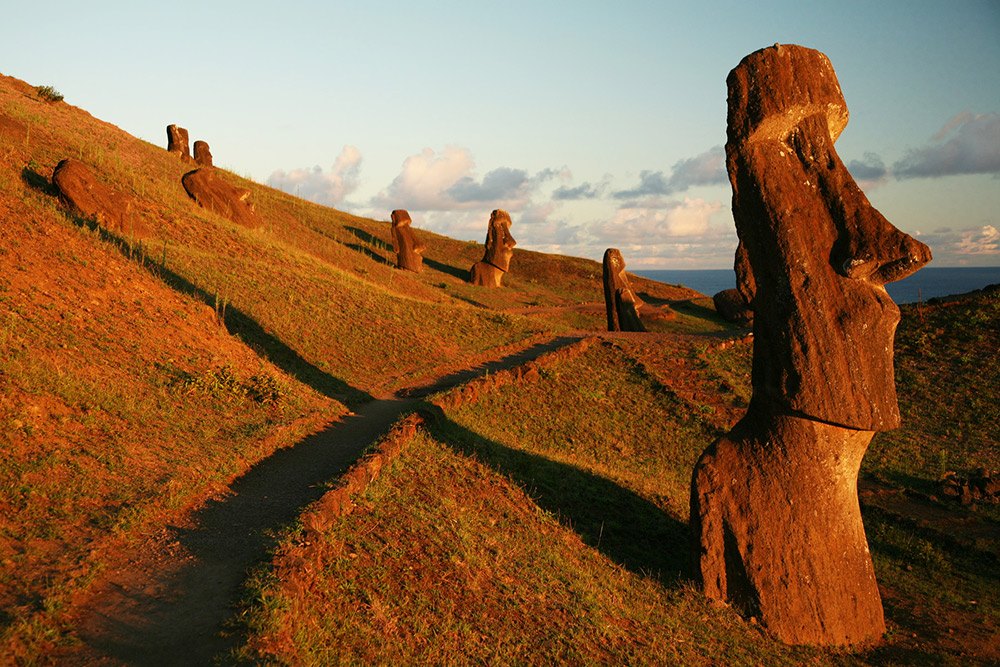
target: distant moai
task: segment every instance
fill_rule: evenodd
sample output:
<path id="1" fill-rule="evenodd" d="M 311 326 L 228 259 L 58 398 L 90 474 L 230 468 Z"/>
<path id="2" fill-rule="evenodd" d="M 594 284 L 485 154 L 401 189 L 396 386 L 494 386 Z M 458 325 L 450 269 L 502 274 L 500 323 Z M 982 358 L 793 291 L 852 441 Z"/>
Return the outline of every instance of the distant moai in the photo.
<path id="1" fill-rule="evenodd" d="M 182 176 L 182 184 L 189 196 L 201 206 L 248 228 L 260 227 L 261 221 L 249 199 L 250 190 L 233 185 L 219 177 L 216 170 L 209 168 L 199 168 Z"/>
<path id="2" fill-rule="evenodd" d="M 734 604 L 781 640 L 793 644 L 850 645 L 876 641 L 885 631 L 883 612 L 859 509 L 857 481 L 861 460 L 874 433 L 900 424 L 893 377 L 893 335 L 901 314 L 882 285 L 913 273 L 931 259 L 930 249 L 892 226 L 865 198 L 833 148 L 849 117 L 835 72 L 825 54 L 795 45 L 775 45 L 748 55 L 728 76 L 728 115 L 727 166 L 733 193 L 733 212 L 740 243 L 737 262 L 739 289 L 754 313 L 752 396 L 746 416 L 703 453 L 692 474 L 691 515 L 693 571 L 708 597 Z M 746 253 L 747 266 L 740 270 L 740 254 Z"/>
<path id="3" fill-rule="evenodd" d="M 194 160 L 197 165 L 204 167 L 213 167 L 213 158 L 208 144 L 205 141 L 199 140 L 194 143 L 193 149 L 194 151 Z"/>
<path id="4" fill-rule="evenodd" d="M 637 312 L 645 304 L 635 293 L 631 287 L 625 271 L 625 263 L 621 253 L 618 249 L 610 248 L 605 251 L 603 259 L 603 283 L 609 331 L 646 332 Z"/>
<path id="5" fill-rule="evenodd" d="M 511 219 L 506 211 L 498 209 L 492 212 L 487 236 L 485 243 L 485 251 L 483 260 L 472 266 L 470 270 L 470 282 L 476 285 L 491 287 L 500 287 L 503 276 L 509 269 L 510 262 L 516 242 L 510 233 Z"/>
<path id="6" fill-rule="evenodd" d="M 422 254 L 426 247 L 424 243 L 419 240 L 411 226 L 411 218 L 406 210 L 398 209 L 391 212 L 392 238 L 393 248 L 397 256 L 397 267 L 419 273 L 422 269 Z"/>
<path id="7" fill-rule="evenodd" d="M 187 130 L 174 124 L 167 126 L 167 151 L 176 155 L 185 161 L 190 161 L 191 157 L 189 145 L 189 135 Z"/>

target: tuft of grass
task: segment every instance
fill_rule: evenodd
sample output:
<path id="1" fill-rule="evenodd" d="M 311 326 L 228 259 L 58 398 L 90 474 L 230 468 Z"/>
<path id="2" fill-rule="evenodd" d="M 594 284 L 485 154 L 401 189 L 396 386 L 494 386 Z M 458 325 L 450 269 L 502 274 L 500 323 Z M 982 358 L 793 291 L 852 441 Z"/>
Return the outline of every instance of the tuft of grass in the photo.
<path id="1" fill-rule="evenodd" d="M 62 101 L 65 97 L 57 90 L 51 86 L 46 85 L 36 87 L 35 90 L 41 100 L 48 103 L 53 103 Z"/>

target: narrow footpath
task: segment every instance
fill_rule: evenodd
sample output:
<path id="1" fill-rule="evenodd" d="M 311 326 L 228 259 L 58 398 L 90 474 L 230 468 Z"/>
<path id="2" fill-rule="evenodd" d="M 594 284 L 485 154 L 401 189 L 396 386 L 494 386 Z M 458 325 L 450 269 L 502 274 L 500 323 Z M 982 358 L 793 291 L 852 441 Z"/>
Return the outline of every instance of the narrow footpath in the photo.
<path id="1" fill-rule="evenodd" d="M 277 531 L 295 520 L 306 505 L 318 499 L 328 487 L 324 485 L 346 471 L 369 445 L 380 439 L 401 416 L 417 408 L 423 397 L 489 373 L 517 366 L 579 340 L 579 336 L 564 336 L 538 343 L 513 354 L 423 382 L 368 402 L 329 428 L 305 438 L 295 446 L 279 450 L 251 470 L 177 526 L 165 526 L 159 535 L 152 536 L 142 553 L 129 554 L 125 565 L 104 575 L 92 588 L 92 595 L 79 611 L 79 648 L 58 658 L 58 665 L 208 665 L 233 647 L 235 639 L 226 638 L 225 623 L 230 619 L 249 570 L 266 559 Z"/>

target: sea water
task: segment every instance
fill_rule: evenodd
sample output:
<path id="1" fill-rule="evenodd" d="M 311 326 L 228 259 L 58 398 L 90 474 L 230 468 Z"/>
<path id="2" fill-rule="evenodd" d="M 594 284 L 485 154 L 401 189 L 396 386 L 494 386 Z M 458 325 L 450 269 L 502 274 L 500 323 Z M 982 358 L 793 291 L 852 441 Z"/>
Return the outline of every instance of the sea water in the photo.
<path id="1" fill-rule="evenodd" d="M 965 293 L 993 284 L 1000 284 L 1000 267 L 927 267 L 902 280 L 886 285 L 886 290 L 897 304 L 914 303 L 933 298 Z M 709 296 L 736 286 L 735 272 L 730 269 L 714 270 L 643 270 L 633 271 L 637 275 L 661 282 L 672 284 L 680 284 Z"/>

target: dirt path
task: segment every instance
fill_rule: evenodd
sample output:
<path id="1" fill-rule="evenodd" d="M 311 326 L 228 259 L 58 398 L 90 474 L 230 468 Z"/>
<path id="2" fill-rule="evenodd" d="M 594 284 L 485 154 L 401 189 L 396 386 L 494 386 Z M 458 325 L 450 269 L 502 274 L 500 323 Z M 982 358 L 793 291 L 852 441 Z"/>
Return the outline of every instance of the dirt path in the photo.
<path id="1" fill-rule="evenodd" d="M 518 352 L 424 382 L 370 402 L 331 427 L 267 458 L 177 526 L 166 526 L 159 535 L 151 536 L 141 553 L 123 554 L 123 561 L 93 585 L 91 598 L 78 609 L 80 648 L 57 658 L 58 664 L 103 665 L 207 665 L 232 647 L 232 641 L 223 636 L 225 622 L 230 618 L 248 570 L 266 558 L 275 531 L 296 519 L 303 507 L 323 495 L 325 483 L 348 469 L 367 446 L 382 437 L 402 414 L 413 410 L 424 396 L 485 374 L 519 365 L 578 340 L 576 336 L 564 336 L 535 344 Z"/>

